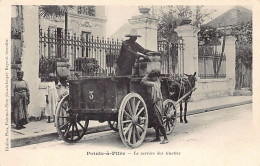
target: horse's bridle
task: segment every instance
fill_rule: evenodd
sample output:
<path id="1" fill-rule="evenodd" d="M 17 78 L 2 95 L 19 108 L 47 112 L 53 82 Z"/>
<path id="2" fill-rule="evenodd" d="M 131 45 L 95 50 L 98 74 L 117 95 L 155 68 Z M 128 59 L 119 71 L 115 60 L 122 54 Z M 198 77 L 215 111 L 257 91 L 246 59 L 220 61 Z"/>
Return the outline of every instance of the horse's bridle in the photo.
<path id="1" fill-rule="evenodd" d="M 180 82 L 181 82 L 180 89 L 182 88 L 183 85 L 184 88 L 184 93 L 185 91 L 185 81 L 184 83 L 182 76 Z M 187 79 L 186 83 L 187 81 L 190 87 L 191 89 L 192 87 L 192 85 L 189 79 L 187 77 L 186 81 Z M 178 99 L 180 96 L 180 94 L 181 90 L 179 92 Z"/>

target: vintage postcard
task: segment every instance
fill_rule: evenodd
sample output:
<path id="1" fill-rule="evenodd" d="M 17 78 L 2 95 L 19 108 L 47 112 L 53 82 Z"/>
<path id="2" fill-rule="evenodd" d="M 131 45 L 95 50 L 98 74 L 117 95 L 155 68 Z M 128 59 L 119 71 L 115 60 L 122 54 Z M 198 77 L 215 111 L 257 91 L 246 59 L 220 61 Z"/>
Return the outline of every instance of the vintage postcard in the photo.
<path id="1" fill-rule="evenodd" d="M 54 2 L 50 1 L 0 1 L 1 26 L 0 95 L 1 100 L 0 143 L 0 166 L 19 165 L 105 165 L 114 166 L 138 164 L 145 165 L 260 165 L 260 135 L 259 131 L 260 117 L 258 102 L 259 98 L 258 56 L 259 32 L 259 1 L 199 1 L 193 2 L 165 1 L 161 2 L 153 1 L 99 1 L 95 2 L 79 1 Z"/>

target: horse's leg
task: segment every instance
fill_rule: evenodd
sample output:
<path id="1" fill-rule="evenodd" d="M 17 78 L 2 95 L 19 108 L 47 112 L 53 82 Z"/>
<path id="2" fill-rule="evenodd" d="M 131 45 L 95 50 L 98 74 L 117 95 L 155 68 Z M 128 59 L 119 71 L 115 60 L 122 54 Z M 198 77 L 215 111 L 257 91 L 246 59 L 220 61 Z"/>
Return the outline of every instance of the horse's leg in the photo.
<path id="1" fill-rule="evenodd" d="M 182 102 L 180 102 L 180 122 L 183 123 L 182 114 L 182 110 L 183 110 L 182 106 Z"/>
<path id="2" fill-rule="evenodd" d="M 187 110 L 187 105 L 188 101 L 186 100 L 185 99 L 185 103 L 184 114 L 184 119 L 185 123 L 189 123 L 188 122 L 186 118 Z"/>

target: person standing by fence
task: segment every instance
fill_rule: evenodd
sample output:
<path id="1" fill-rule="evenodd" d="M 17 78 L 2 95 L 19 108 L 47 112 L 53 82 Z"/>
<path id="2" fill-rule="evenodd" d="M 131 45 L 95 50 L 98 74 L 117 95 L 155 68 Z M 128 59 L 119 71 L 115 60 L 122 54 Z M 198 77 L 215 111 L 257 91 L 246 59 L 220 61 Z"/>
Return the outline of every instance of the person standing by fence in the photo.
<path id="1" fill-rule="evenodd" d="M 28 105 L 30 102 L 30 93 L 29 89 L 28 84 L 25 80 L 23 80 L 24 73 L 23 71 L 19 71 L 18 70 L 17 75 L 18 80 L 14 81 L 12 84 L 11 94 L 11 98 L 14 116 L 14 122 L 16 126 L 16 129 L 20 130 L 21 129 L 26 127 L 22 126 L 26 124 L 29 122 L 28 117 Z"/>
<path id="2" fill-rule="evenodd" d="M 57 108 L 59 103 L 65 96 L 69 94 L 69 89 L 67 83 L 67 77 L 61 77 L 60 76 L 59 81 L 56 87 L 58 96 L 57 103 L 58 101 L 56 108 Z M 67 110 L 62 110 L 64 111 L 60 111 L 59 117 L 60 116 L 66 117 L 69 116 Z M 67 121 L 64 117 L 64 119 L 60 119 L 59 121 L 59 125 L 63 125 L 68 122 Z M 68 104 L 68 102 L 65 103 Z M 56 127 L 56 122 L 55 125 Z"/>
<path id="3" fill-rule="evenodd" d="M 57 101 L 58 97 L 57 91 L 55 83 L 55 77 L 53 73 L 51 73 L 50 72 L 49 77 L 50 82 L 47 83 L 46 92 L 46 107 L 45 114 L 48 118 L 47 124 L 48 122 L 49 124 L 52 116 L 53 118 L 53 122 L 55 118 L 54 119 L 55 114 Z"/>
<path id="4" fill-rule="evenodd" d="M 57 90 L 58 97 L 57 102 L 58 102 L 65 96 L 69 94 L 69 91 L 67 83 L 67 78 L 65 77 L 60 77 L 59 81 L 56 88 Z"/>

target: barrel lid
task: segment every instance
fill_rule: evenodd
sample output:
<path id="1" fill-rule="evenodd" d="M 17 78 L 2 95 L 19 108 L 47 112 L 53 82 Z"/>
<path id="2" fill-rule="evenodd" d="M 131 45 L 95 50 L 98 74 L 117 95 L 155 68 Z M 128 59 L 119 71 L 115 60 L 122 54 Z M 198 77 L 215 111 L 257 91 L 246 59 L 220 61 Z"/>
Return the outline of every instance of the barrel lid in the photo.
<path id="1" fill-rule="evenodd" d="M 147 53 L 146 54 L 146 55 L 151 56 L 161 56 L 161 53 L 159 52 L 149 52 Z"/>

